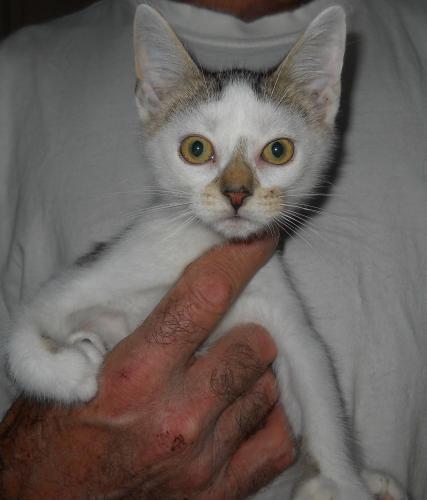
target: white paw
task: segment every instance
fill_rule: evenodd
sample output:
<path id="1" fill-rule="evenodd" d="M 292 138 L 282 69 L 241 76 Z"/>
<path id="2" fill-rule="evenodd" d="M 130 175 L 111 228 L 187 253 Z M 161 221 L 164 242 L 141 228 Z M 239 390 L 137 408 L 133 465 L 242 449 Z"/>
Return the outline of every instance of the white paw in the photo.
<path id="1" fill-rule="evenodd" d="M 11 334 L 7 347 L 7 358 L 9 373 L 18 386 L 27 394 L 40 399 L 50 399 L 66 403 L 89 400 L 97 393 L 97 376 L 105 354 L 105 347 L 98 336 L 89 332 L 76 332 L 67 337 L 65 341 L 46 334 L 46 329 L 40 327 L 34 322 L 29 322 L 24 316 L 23 320 Z"/>
<path id="2" fill-rule="evenodd" d="M 322 475 L 318 475 L 304 482 L 297 490 L 293 500 L 372 500 L 373 496 L 370 496 L 368 492 L 364 490 L 363 486 L 350 486 L 340 485 L 332 480 Z"/>
<path id="3" fill-rule="evenodd" d="M 94 365 L 100 365 L 107 351 L 105 346 L 97 334 L 85 331 L 79 331 L 73 333 L 69 335 L 68 339 L 68 343 L 81 350 L 88 358 Z"/>
<path id="4" fill-rule="evenodd" d="M 62 357 L 67 365 L 67 380 L 62 373 L 59 382 L 60 385 L 55 396 L 67 402 L 82 401 L 87 401 L 91 399 L 95 396 L 98 387 L 97 378 L 100 362 L 97 363 L 87 355 L 80 345 L 65 348 L 58 355 Z"/>
<path id="5" fill-rule="evenodd" d="M 106 348 L 98 336 L 89 332 L 82 331 L 72 333 L 68 338 L 68 343 L 71 343 L 70 347 L 65 347 L 63 351 L 68 357 L 70 363 L 72 355 L 74 358 L 74 366 L 69 363 L 74 376 L 71 377 L 68 389 L 70 400 L 75 400 L 86 401 L 94 397 L 98 389 L 97 376 L 106 352 Z"/>
<path id="6" fill-rule="evenodd" d="M 380 500 L 406 500 L 409 498 L 394 479 L 384 473 L 380 473 L 375 471 L 366 470 L 362 472 L 362 476 L 368 486 L 369 490 Z"/>

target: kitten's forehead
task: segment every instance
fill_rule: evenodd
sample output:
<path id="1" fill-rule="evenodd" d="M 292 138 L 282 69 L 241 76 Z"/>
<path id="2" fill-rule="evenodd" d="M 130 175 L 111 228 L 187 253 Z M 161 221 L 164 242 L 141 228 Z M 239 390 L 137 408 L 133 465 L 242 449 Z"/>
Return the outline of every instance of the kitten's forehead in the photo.
<path id="1" fill-rule="evenodd" d="M 223 89 L 217 99 L 208 101 L 201 106 L 199 115 L 208 133 L 221 138 L 224 143 L 238 144 L 245 140 L 259 139 L 264 135 L 269 136 L 278 126 L 283 127 L 283 119 L 272 102 L 262 96 L 250 83 L 243 80 L 230 81 Z"/>
<path id="2" fill-rule="evenodd" d="M 212 102 L 208 102 L 206 107 L 208 120 L 210 119 L 213 125 L 217 124 L 219 120 L 225 120 L 237 130 L 242 131 L 249 130 L 248 126 L 253 121 L 255 117 L 262 115 L 264 104 L 259 99 L 250 85 L 243 81 L 236 81 L 228 83 L 223 90 L 218 100 Z"/>

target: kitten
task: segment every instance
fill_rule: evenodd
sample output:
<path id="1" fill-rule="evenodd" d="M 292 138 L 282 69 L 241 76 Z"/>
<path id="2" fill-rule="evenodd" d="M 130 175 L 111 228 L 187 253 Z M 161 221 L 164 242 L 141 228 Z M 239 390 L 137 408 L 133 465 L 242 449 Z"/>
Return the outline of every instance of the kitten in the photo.
<path id="1" fill-rule="evenodd" d="M 97 374 L 105 353 L 140 324 L 180 274 L 185 266 L 206 250 L 231 238 L 244 239 L 269 229 L 286 225 L 283 206 L 297 207 L 305 194 L 313 190 L 328 163 L 334 138 L 334 123 L 339 104 L 341 71 L 345 46 L 345 18 L 341 7 L 332 7 L 320 14 L 297 41 L 284 61 L 273 71 L 260 74 L 242 70 L 218 73 L 204 71 L 196 65 L 164 19 L 150 7 L 143 5 L 136 10 L 135 39 L 137 81 L 136 100 L 143 127 L 147 166 L 155 169 L 160 191 L 172 206 L 170 193 L 180 193 L 176 205 L 182 203 L 189 208 L 180 215 L 174 207 L 144 215 L 96 258 L 71 268 L 49 282 L 22 312 L 13 329 L 8 346 L 8 364 L 14 380 L 27 394 L 68 402 L 90 400 L 97 392 Z M 329 358 L 317 333 L 313 331 L 295 294 L 284 273 L 279 257 L 275 255 L 253 279 L 212 336 L 210 343 L 239 322 L 260 322 L 274 337 L 280 353 L 274 367 L 281 386 L 282 400 L 296 435 L 302 434 L 307 448 L 318 467 L 318 474 L 303 483 L 295 492 L 295 499 L 323 499 L 368 500 L 375 494 L 389 494 L 391 498 L 405 498 L 394 482 L 379 473 L 359 473 L 345 424 L 344 411 Z M 192 218 L 179 225 L 181 215 Z"/>

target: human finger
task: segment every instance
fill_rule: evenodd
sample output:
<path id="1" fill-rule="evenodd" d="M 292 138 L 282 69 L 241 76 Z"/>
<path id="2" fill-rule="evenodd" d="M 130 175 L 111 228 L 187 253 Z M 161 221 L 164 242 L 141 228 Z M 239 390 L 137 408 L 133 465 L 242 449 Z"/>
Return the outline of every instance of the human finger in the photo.
<path id="1" fill-rule="evenodd" d="M 125 364 L 134 377 L 140 367 L 143 371 L 141 375 L 145 377 L 146 373 L 143 366 L 149 367 L 154 363 L 157 370 L 169 371 L 174 368 L 184 365 L 210 333 L 257 270 L 264 265 L 274 252 L 277 241 L 269 238 L 264 238 L 245 243 L 241 242 L 231 243 L 212 249 L 188 266 L 172 290 L 167 294 L 139 328 L 117 346 L 111 354 L 109 362 L 121 370 Z"/>
<path id="2" fill-rule="evenodd" d="M 207 351 L 204 356 L 200 357 L 190 366 L 185 375 L 184 383 L 186 387 L 186 392 L 196 396 L 199 401 L 198 407 L 199 419 L 208 427 L 214 424 L 221 412 L 242 395 L 249 392 L 252 387 L 262 376 L 273 362 L 277 354 L 277 349 L 273 340 L 263 327 L 253 324 L 236 326 Z"/>
<path id="3" fill-rule="evenodd" d="M 228 491 L 234 492 L 229 498 L 245 498 L 254 493 L 267 484 L 294 463 L 297 455 L 295 442 L 290 425 L 282 408 L 277 404 L 267 418 L 265 426 L 243 443 L 231 459 L 224 471 L 222 480 Z"/>
<path id="4" fill-rule="evenodd" d="M 223 464 L 228 462 L 241 445 L 265 423 L 265 420 L 277 402 L 279 395 L 275 376 L 270 368 L 262 375 L 248 392 L 244 394 L 228 407 L 224 411 L 217 420 L 214 430 L 210 435 L 210 442 L 206 447 L 208 460 L 212 462 L 211 466 L 214 470 L 220 468 Z"/>

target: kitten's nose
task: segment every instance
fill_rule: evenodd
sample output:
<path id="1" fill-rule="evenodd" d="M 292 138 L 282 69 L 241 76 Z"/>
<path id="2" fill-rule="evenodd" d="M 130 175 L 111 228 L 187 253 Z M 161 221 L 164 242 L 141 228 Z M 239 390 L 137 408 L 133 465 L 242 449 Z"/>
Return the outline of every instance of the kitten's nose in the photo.
<path id="1" fill-rule="evenodd" d="M 242 188 L 238 191 L 224 190 L 223 193 L 229 200 L 236 213 L 236 215 L 239 209 L 242 205 L 244 200 L 252 194 L 250 191 L 245 188 Z"/>

